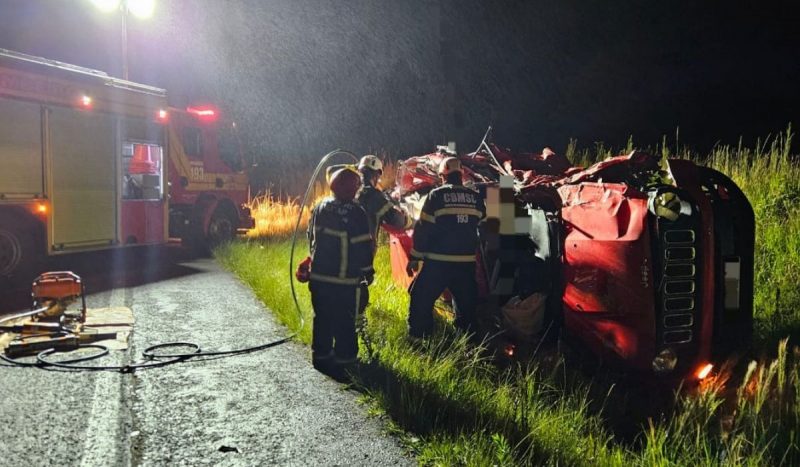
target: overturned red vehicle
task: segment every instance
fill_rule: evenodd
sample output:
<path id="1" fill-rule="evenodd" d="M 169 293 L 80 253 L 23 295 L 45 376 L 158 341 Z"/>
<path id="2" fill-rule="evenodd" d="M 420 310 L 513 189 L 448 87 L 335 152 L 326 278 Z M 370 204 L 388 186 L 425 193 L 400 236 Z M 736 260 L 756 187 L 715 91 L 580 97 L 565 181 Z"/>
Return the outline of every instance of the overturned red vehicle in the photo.
<path id="1" fill-rule="evenodd" d="M 724 174 L 684 159 L 662 159 L 639 151 L 605 160 L 586 169 L 574 167 L 565 159 L 546 149 L 542 154 L 517 154 L 484 142 L 477 152 L 459 156 L 466 168 L 464 178 L 487 198 L 487 220 L 481 230 L 478 277 L 485 310 L 497 309 L 514 297 L 524 298 L 537 293 L 547 298 L 541 312 L 545 322 L 604 357 L 612 357 L 630 369 L 684 377 L 696 374 L 711 363 L 747 347 L 752 333 L 754 214 L 743 192 Z M 394 195 L 413 213 L 424 195 L 436 185 L 435 166 L 448 151 L 441 147 L 439 152 L 401 161 Z M 394 280 L 407 286 L 404 267 L 411 244 L 410 232 L 390 231 Z"/>

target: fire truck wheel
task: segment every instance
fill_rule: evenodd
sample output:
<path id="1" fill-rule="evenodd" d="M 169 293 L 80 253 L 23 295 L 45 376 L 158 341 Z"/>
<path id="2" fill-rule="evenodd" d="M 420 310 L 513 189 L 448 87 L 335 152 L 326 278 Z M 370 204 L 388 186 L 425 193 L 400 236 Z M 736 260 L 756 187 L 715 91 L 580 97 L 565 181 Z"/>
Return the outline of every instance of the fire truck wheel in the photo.
<path id="1" fill-rule="evenodd" d="M 237 221 L 231 214 L 224 209 L 217 208 L 212 215 L 209 224 L 207 234 L 207 243 L 210 249 L 230 241 L 235 238 Z"/>
<path id="2" fill-rule="evenodd" d="M 36 243 L 29 232 L 25 232 L 19 228 L 3 224 L 0 224 L 0 277 L 12 277 L 23 276 L 27 269 L 32 269 L 37 265 L 38 257 L 35 248 Z"/>

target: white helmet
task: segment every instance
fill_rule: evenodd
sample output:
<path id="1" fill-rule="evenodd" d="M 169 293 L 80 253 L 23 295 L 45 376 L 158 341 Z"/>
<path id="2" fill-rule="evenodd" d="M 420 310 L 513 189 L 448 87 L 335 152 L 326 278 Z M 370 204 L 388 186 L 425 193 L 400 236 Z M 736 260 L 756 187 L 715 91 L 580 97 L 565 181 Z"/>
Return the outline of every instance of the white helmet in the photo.
<path id="1" fill-rule="evenodd" d="M 443 176 L 446 176 L 452 173 L 460 173 L 463 171 L 461 163 L 459 159 L 455 157 L 445 157 L 441 162 L 439 166 L 438 173 Z"/>
<path id="2" fill-rule="evenodd" d="M 358 166 L 359 171 L 363 170 L 364 168 L 368 168 L 373 171 L 382 172 L 383 164 L 379 158 L 374 155 L 364 155 L 360 160 Z"/>

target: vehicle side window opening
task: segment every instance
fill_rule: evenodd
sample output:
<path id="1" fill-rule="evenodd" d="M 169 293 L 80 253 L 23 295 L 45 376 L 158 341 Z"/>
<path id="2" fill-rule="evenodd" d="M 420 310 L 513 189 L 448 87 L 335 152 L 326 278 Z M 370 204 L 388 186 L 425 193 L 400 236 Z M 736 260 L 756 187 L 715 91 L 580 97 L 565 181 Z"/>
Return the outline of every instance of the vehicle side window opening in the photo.
<path id="1" fill-rule="evenodd" d="M 235 127 L 232 125 L 222 125 L 219 130 L 218 135 L 218 143 L 220 158 L 228 167 L 237 172 L 243 170 L 242 163 L 241 148 L 239 139 Z"/>
<path id="2" fill-rule="evenodd" d="M 182 134 L 182 141 L 185 153 L 191 158 L 202 159 L 204 154 L 203 133 L 202 129 L 197 127 L 184 127 Z"/>
<path id="3" fill-rule="evenodd" d="M 163 188 L 162 184 L 163 172 L 163 147 L 156 144 L 133 142 L 124 142 L 122 150 L 123 172 L 123 199 L 158 200 L 162 198 Z"/>

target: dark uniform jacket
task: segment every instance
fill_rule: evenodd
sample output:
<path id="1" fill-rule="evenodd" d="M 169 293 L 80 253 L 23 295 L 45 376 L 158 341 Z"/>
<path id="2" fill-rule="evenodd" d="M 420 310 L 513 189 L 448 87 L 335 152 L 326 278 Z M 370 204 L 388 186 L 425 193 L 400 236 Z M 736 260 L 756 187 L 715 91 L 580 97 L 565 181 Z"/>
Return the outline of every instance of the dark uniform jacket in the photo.
<path id="1" fill-rule="evenodd" d="M 474 262 L 478 241 L 478 225 L 485 216 L 485 204 L 479 193 L 467 187 L 447 184 L 430 191 L 423 205 L 420 218 L 415 225 L 413 236 L 413 248 L 411 252 L 411 259 L 420 260 L 433 260 L 451 262 Z"/>
<path id="2" fill-rule="evenodd" d="M 340 201 L 330 197 L 317 204 L 313 210 L 309 223 L 308 234 L 312 260 L 310 280 L 345 285 L 358 285 L 362 278 L 374 273 L 372 265 L 373 257 L 373 245 L 366 213 L 359 205 L 352 201 Z"/>
<path id="3" fill-rule="evenodd" d="M 357 202 L 363 207 L 367 214 L 371 233 L 374 239 L 377 243 L 378 230 L 382 223 L 401 229 L 407 229 L 411 227 L 411 221 L 401 209 L 396 206 L 388 199 L 387 195 L 369 184 L 365 184 L 356 197 Z"/>

